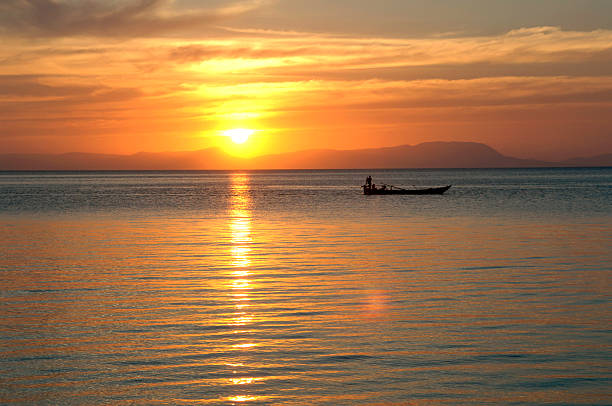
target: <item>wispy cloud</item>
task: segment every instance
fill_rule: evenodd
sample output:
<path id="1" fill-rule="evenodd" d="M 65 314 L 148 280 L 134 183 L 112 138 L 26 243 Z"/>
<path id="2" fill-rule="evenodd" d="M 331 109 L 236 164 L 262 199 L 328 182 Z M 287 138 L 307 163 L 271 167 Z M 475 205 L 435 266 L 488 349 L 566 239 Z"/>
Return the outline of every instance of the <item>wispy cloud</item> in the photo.
<path id="1" fill-rule="evenodd" d="M 0 28 L 7 36 L 37 36 L 54 37 L 81 36 L 117 37 L 132 36 L 145 36 L 184 31 L 206 26 L 252 10 L 266 3 L 262 0 L 238 1 L 223 7 L 205 9 L 201 8 L 179 11 L 172 8 L 172 0 L 133 0 L 118 2 L 111 2 L 99 0 L 70 1 L 66 0 L 5 0 L 0 6 Z"/>
<path id="2" fill-rule="evenodd" d="M 252 72 L 254 67 L 265 68 L 270 74 L 274 68 L 278 68 L 278 73 L 320 77 L 326 73 L 351 75 L 351 71 L 370 70 L 372 75 L 382 74 L 389 69 L 421 68 L 424 72 L 430 67 L 440 67 L 440 73 L 445 65 L 455 72 L 465 67 L 487 64 L 494 75 L 496 66 L 514 66 L 518 75 L 522 75 L 520 66 L 540 64 L 543 74 L 547 68 L 546 64 L 574 64 L 578 61 L 584 65 L 583 74 L 587 76 L 590 68 L 600 76 L 602 71 L 596 66 L 589 66 L 584 62 L 593 61 L 604 64 L 612 61 L 612 31 L 601 30 L 590 32 L 563 31 L 555 27 L 536 27 L 528 29 L 515 30 L 502 35 L 486 37 L 407 39 L 331 37 L 323 35 L 308 34 L 298 37 L 281 33 L 267 33 L 262 38 L 257 31 L 240 38 L 189 43 L 172 48 L 167 53 L 168 60 L 186 64 L 203 63 L 206 68 L 221 68 L 225 66 L 234 72 L 241 69 L 239 65 L 227 64 L 226 59 L 259 60 L 251 66 L 242 63 L 243 70 Z M 269 60 L 264 64 L 260 62 L 264 59 Z"/>

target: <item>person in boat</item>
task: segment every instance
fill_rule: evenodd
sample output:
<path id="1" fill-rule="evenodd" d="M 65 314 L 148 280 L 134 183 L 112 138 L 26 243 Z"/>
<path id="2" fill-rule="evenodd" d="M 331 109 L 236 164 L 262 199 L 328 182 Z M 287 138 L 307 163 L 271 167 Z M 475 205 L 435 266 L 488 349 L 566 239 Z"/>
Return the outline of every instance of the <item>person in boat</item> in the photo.
<path id="1" fill-rule="evenodd" d="M 372 186 L 372 177 L 370 176 L 369 175 L 366 179 L 366 186 L 369 190 Z"/>

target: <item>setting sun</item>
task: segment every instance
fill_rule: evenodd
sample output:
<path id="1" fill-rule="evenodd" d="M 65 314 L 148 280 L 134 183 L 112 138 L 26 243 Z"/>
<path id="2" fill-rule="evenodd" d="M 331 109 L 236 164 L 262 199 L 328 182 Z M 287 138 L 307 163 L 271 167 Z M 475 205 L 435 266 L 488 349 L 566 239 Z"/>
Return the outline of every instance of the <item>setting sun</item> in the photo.
<path id="1" fill-rule="evenodd" d="M 237 144 L 243 144 L 248 140 L 251 135 L 255 133 L 255 130 L 251 129 L 238 128 L 236 129 L 232 129 L 223 131 L 223 135 L 230 137 L 233 142 Z"/>

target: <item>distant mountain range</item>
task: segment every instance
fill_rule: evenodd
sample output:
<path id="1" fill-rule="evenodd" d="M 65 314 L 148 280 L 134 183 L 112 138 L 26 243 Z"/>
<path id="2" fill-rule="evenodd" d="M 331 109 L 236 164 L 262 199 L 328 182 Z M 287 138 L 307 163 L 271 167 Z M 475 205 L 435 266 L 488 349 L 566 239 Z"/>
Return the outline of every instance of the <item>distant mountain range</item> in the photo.
<path id="1" fill-rule="evenodd" d="M 194 151 L 153 153 L 140 153 L 129 155 L 121 155 L 86 153 L 44 154 L 0 154 L 0 170 L 183 170 L 262 169 L 345 169 L 404 168 L 489 168 L 579 166 L 612 166 L 612 153 L 592 157 L 576 158 L 559 162 L 551 162 L 514 158 L 503 155 L 485 144 L 469 142 L 428 142 L 413 146 L 407 145 L 383 148 L 351 150 L 311 150 L 272 155 L 261 156 L 247 159 L 234 157 L 216 148 Z"/>

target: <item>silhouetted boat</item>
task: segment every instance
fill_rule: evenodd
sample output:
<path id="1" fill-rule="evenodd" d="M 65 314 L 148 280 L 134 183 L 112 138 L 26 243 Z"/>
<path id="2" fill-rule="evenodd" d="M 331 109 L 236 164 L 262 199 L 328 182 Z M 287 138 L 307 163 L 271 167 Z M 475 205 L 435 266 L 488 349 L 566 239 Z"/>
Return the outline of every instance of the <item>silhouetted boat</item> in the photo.
<path id="1" fill-rule="evenodd" d="M 447 191 L 452 185 L 442 187 L 438 187 L 421 189 L 408 189 L 398 188 L 393 186 L 382 188 L 376 188 L 376 189 L 367 187 L 367 185 L 363 185 L 364 195 L 387 195 L 391 194 L 404 195 L 441 195 Z"/>

